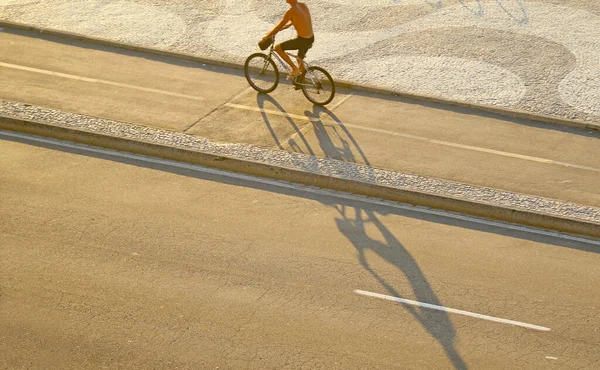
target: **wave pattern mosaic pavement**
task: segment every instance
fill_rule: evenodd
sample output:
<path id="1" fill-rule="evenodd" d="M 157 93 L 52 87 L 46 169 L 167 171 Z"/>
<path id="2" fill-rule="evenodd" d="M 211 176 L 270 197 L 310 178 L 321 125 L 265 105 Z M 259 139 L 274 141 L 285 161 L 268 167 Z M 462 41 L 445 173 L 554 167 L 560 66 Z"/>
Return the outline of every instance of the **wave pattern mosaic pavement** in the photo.
<path id="1" fill-rule="evenodd" d="M 600 123 L 600 4 L 598 0 L 474 0 L 308 0 L 313 16 L 317 43 L 309 53 L 310 60 L 324 66 L 332 72 L 335 78 L 399 91 L 522 110 L 537 113 Z M 238 62 L 257 49 L 256 43 L 280 18 L 288 5 L 282 0 L 123 0 L 111 1 L 103 0 L 0 0 L 0 19 L 84 34 L 124 42 Z M 281 39 L 294 37 L 293 30 L 283 31 Z"/>

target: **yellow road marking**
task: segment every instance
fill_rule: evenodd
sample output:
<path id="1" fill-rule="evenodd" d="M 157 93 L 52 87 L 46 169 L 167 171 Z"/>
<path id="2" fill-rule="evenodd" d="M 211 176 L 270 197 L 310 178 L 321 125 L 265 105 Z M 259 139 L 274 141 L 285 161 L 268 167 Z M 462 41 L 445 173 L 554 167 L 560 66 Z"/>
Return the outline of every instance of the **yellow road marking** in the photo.
<path id="1" fill-rule="evenodd" d="M 400 133 L 387 130 L 372 128 L 346 123 L 340 123 L 329 119 L 323 120 L 319 118 L 303 116 L 275 110 L 264 109 L 236 104 L 225 104 L 229 107 L 238 109 L 265 113 L 282 116 L 289 118 L 309 121 L 314 122 L 322 121 L 323 123 L 330 121 L 329 125 L 338 125 L 365 131 L 375 132 L 392 136 L 400 137 L 427 142 L 434 144 L 479 152 L 541 163 L 556 165 L 596 172 L 600 172 L 600 169 L 547 159 L 543 158 L 530 156 L 490 149 L 455 143 L 434 139 L 413 135 Z"/>
<path id="2" fill-rule="evenodd" d="M 262 109 L 257 107 L 253 107 L 231 103 L 227 103 L 225 106 L 238 109 L 245 110 L 253 111 L 261 113 L 266 113 L 273 114 L 289 118 L 301 120 L 314 121 L 320 121 L 319 118 L 310 117 L 302 115 L 292 114 L 276 110 Z"/>

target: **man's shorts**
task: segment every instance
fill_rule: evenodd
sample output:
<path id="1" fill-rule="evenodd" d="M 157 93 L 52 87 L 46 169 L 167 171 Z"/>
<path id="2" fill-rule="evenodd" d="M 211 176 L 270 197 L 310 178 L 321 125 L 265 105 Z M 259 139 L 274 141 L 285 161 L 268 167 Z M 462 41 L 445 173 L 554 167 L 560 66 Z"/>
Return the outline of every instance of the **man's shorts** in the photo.
<path id="1" fill-rule="evenodd" d="M 298 50 L 298 57 L 302 59 L 304 58 L 307 52 L 312 46 L 314 42 L 314 35 L 310 38 L 306 38 L 298 37 L 294 39 L 286 41 L 280 44 L 284 51 L 289 50 Z"/>

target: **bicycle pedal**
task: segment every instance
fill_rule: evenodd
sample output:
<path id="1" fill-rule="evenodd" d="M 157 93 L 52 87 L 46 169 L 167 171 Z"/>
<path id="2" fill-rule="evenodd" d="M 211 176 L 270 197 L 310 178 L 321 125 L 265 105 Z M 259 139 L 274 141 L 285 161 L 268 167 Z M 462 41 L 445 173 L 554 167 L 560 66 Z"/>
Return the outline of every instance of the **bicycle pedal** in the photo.
<path id="1" fill-rule="evenodd" d="M 295 85 L 295 83 L 293 86 L 294 90 L 300 90 L 303 88 L 299 85 Z"/>

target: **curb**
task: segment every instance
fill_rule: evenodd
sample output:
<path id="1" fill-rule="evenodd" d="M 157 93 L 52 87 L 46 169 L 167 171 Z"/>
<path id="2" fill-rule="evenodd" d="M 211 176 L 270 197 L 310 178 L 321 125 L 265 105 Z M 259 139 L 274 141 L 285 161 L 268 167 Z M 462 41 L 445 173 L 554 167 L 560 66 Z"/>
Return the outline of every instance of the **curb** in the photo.
<path id="1" fill-rule="evenodd" d="M 290 182 L 410 204 L 480 217 L 595 238 L 600 238 L 600 223 L 544 213 L 501 206 L 450 196 L 446 196 L 359 180 L 340 174 L 326 174 L 312 172 L 308 170 L 292 168 L 254 160 L 243 159 L 205 151 L 195 150 L 138 140 L 106 134 L 58 126 L 50 124 L 0 115 L 0 129 L 47 137 L 115 150 L 182 162 Z"/>
<path id="2" fill-rule="evenodd" d="M 368 85 L 358 84 L 342 80 L 335 80 L 337 86 L 354 90 L 421 101 L 476 110 L 508 117 L 564 126 L 587 130 L 593 130 L 600 131 L 600 124 L 546 115 L 532 113 L 520 110 L 485 105 L 447 99 L 431 96 L 391 90 Z M 218 59 L 200 57 L 190 54 L 168 51 L 160 49 L 131 44 L 126 44 L 111 40 L 64 31 L 33 26 L 0 19 L 0 27 L 17 29 L 36 32 L 43 34 L 82 41 L 132 51 L 184 60 L 239 70 L 243 70 L 244 66 L 241 64 Z"/>

